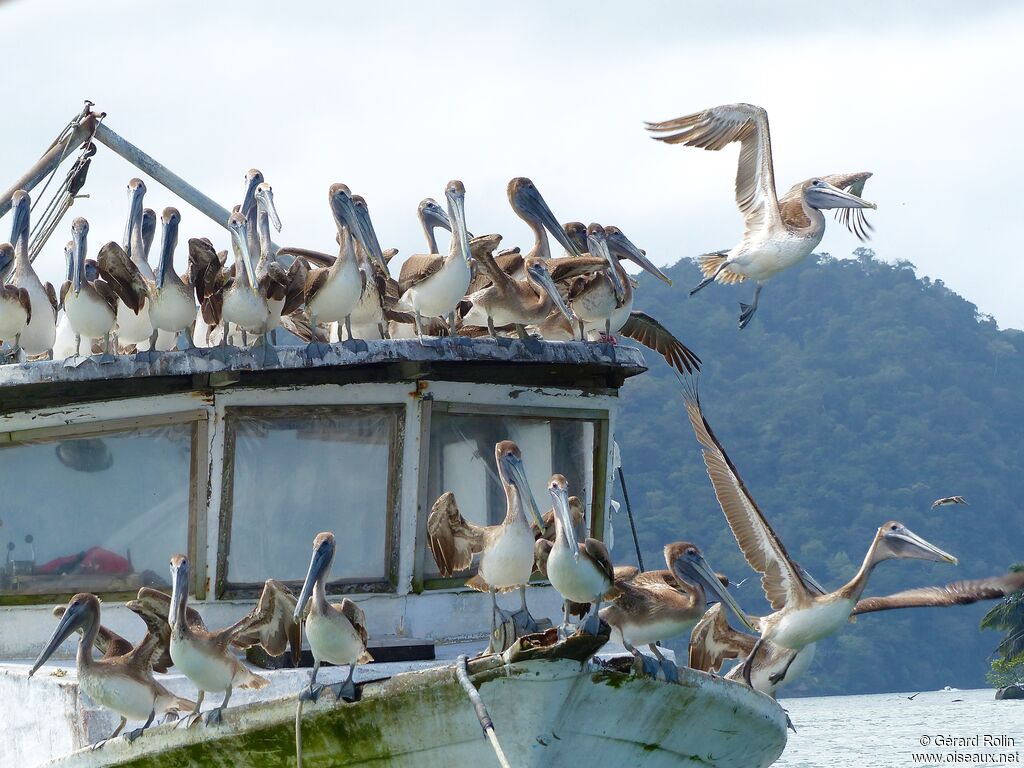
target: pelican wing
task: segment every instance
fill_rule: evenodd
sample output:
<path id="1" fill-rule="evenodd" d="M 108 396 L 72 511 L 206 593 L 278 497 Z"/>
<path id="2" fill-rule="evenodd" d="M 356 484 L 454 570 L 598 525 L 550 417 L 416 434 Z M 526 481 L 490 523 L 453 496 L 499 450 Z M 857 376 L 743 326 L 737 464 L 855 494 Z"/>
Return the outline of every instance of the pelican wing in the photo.
<path id="1" fill-rule="evenodd" d="M 119 296 L 115 287 L 103 280 L 97 280 L 91 283 L 93 287 L 102 300 L 109 306 L 112 312 L 116 313 L 118 300 Z"/>
<path id="2" fill-rule="evenodd" d="M 689 645 L 689 666 L 693 669 L 706 672 L 719 672 L 725 660 L 749 656 L 757 640 L 753 637 L 736 630 L 729 625 L 722 603 L 717 603 L 707 610 L 692 632 Z"/>
<path id="3" fill-rule="evenodd" d="M 44 289 L 46 293 L 54 315 L 54 319 L 56 319 L 59 305 L 54 287 L 51 282 L 44 282 Z"/>
<path id="4" fill-rule="evenodd" d="M 321 268 L 309 272 L 306 279 L 304 289 L 304 301 L 308 304 L 326 284 L 329 276 L 329 270 Z"/>
<path id="5" fill-rule="evenodd" d="M 441 574 L 445 578 L 450 577 L 455 572 L 467 569 L 471 565 L 473 555 L 483 550 L 487 527 L 476 525 L 465 520 L 460 513 L 453 492 L 445 492 L 433 505 L 427 521 L 428 545 Z"/>
<path id="6" fill-rule="evenodd" d="M 289 285 L 289 274 L 282 265 L 276 262 L 272 262 L 267 265 L 266 273 L 258 279 L 258 289 L 261 295 L 270 300 L 285 300 Z"/>
<path id="7" fill-rule="evenodd" d="M 799 567 L 793 562 L 779 538 L 763 515 L 722 446 L 704 417 L 697 399 L 688 395 L 685 399 L 686 409 L 697 439 L 704 448 L 703 455 L 716 496 L 729 525 L 748 564 L 756 571 L 762 574 L 762 586 L 773 610 L 781 610 L 785 605 L 807 599 L 810 593 L 799 575 Z"/>
<path id="8" fill-rule="evenodd" d="M 282 315 L 281 322 L 281 326 L 288 331 L 307 343 L 314 340 L 314 335 L 310 319 L 307 313 L 303 311 L 297 311 L 288 315 Z M 315 341 L 327 342 L 329 338 L 318 328 Z"/>
<path id="9" fill-rule="evenodd" d="M 165 673 L 174 665 L 169 650 L 171 630 L 166 618 L 150 604 L 144 604 L 137 599 L 129 602 L 125 606 L 140 616 L 147 626 L 147 633 L 131 653 L 130 665 L 144 672 L 153 671 Z"/>
<path id="10" fill-rule="evenodd" d="M 749 104 L 734 104 L 720 106 L 669 121 L 646 124 L 649 131 L 668 135 L 653 137 L 670 144 L 681 144 L 716 151 L 735 141 L 741 142 L 736 181 L 736 199 L 738 207 L 745 219 L 747 235 L 763 229 L 772 229 L 781 226 L 774 176 L 768 119 L 765 109 Z"/>
<path id="11" fill-rule="evenodd" d="M 856 208 L 843 208 L 835 210 L 835 219 L 839 221 L 863 242 L 870 239 L 870 232 L 874 229 L 866 219 L 864 209 Z M 825 176 L 823 180 L 837 187 L 860 197 L 863 197 L 863 190 L 866 182 L 874 173 L 865 171 Z"/>
<path id="12" fill-rule="evenodd" d="M 4 285 L 0 282 L 0 299 L 18 302 L 25 312 L 27 317 L 26 322 L 31 322 L 31 303 L 29 294 L 25 288 L 21 288 L 11 285 Z"/>
<path id="13" fill-rule="evenodd" d="M 622 335 L 632 339 L 661 354 L 671 367 L 682 373 L 690 373 L 700 370 L 701 359 L 675 337 L 672 333 L 659 322 L 645 313 L 633 310 L 626 322 L 619 331 Z"/>
<path id="14" fill-rule="evenodd" d="M 201 305 L 205 302 L 218 283 L 223 270 L 224 262 L 210 241 L 205 238 L 192 238 L 188 240 L 189 260 L 189 282 L 195 290 L 197 301 Z"/>
<path id="15" fill-rule="evenodd" d="M 137 315 L 143 308 L 148 292 L 145 280 L 138 268 L 119 243 L 111 241 L 105 244 L 100 250 L 97 260 L 99 274 L 123 303 Z"/>
<path id="16" fill-rule="evenodd" d="M 905 590 L 888 596 L 866 598 L 858 601 L 852 613 L 858 614 L 902 608 L 931 607 L 942 607 L 972 603 L 983 600 L 1000 599 L 1024 587 L 1024 572 L 1013 572 L 1001 576 L 972 580 L 963 580 L 940 586 L 934 586 Z"/>
<path id="17" fill-rule="evenodd" d="M 294 247 L 284 247 L 277 250 L 277 258 L 279 259 L 284 256 L 290 256 L 297 260 L 303 260 L 318 267 L 331 267 L 338 257 L 321 252 L 309 249 Z"/>
<path id="18" fill-rule="evenodd" d="M 142 587 L 137 594 L 136 601 L 141 605 L 140 609 L 132 609 L 141 616 L 143 610 L 147 613 L 159 617 L 164 623 L 168 622 L 170 607 L 170 595 L 159 590 L 149 587 Z M 200 614 L 191 607 L 186 607 L 186 622 L 192 628 L 206 631 L 206 626 Z"/>
<path id="19" fill-rule="evenodd" d="M 502 236 L 497 234 L 473 237 L 470 242 L 471 255 L 475 263 L 480 265 L 481 269 L 476 270 L 466 294 L 471 295 L 497 282 L 506 282 L 510 280 L 510 276 L 523 267 L 523 257 L 517 252 L 496 257 L 492 253 L 500 243 Z"/>
<path id="20" fill-rule="evenodd" d="M 614 576 L 616 581 L 629 581 L 636 577 L 640 573 L 640 569 L 635 566 L 623 565 L 625 566 L 616 566 L 614 569 Z"/>
<path id="21" fill-rule="evenodd" d="M 347 619 L 360 636 L 364 650 L 357 663 L 365 663 L 372 662 L 373 658 L 366 649 L 368 642 L 368 632 L 366 626 L 365 613 L 355 602 L 348 598 L 344 598 L 339 606 L 340 613 Z"/>
<path id="22" fill-rule="evenodd" d="M 290 646 L 293 665 L 297 665 L 301 652 L 301 632 L 299 623 L 294 621 L 293 616 L 297 600 L 283 583 L 269 578 L 257 604 L 247 616 L 219 633 L 228 636 L 231 645 L 237 648 L 246 648 L 257 645 L 262 646 L 270 656 L 278 656 L 286 652 Z"/>
<path id="23" fill-rule="evenodd" d="M 134 649 L 133 645 L 127 640 L 102 624 L 98 631 L 94 645 L 103 654 L 103 658 L 111 658 L 125 655 L 131 653 Z M 66 606 L 62 605 L 53 607 L 52 613 L 55 618 L 62 618 L 66 610 Z"/>
<path id="24" fill-rule="evenodd" d="M 610 266 L 604 258 L 587 255 L 577 256 L 552 258 L 547 261 L 547 266 L 552 278 L 555 283 L 607 270 Z"/>
<path id="25" fill-rule="evenodd" d="M 400 294 L 404 294 L 408 289 L 438 272 L 443 266 L 445 257 L 437 254 L 411 255 L 402 265 L 398 281 Z"/>
<path id="26" fill-rule="evenodd" d="M 284 305 L 281 312 L 283 316 L 289 315 L 299 310 L 304 302 L 305 283 L 309 273 L 308 263 L 303 259 L 295 259 L 287 272 L 287 286 Z"/>
<path id="27" fill-rule="evenodd" d="M 589 557 L 592 561 L 610 582 L 614 583 L 615 576 L 614 572 L 614 568 L 610 554 L 605 544 L 597 539 L 591 538 L 587 538 L 583 543 L 579 544 L 581 553 Z"/>
<path id="28" fill-rule="evenodd" d="M 534 570 L 538 572 L 547 579 L 547 561 L 553 546 L 553 542 L 545 538 L 539 538 L 535 540 L 534 549 L 535 566 Z"/>

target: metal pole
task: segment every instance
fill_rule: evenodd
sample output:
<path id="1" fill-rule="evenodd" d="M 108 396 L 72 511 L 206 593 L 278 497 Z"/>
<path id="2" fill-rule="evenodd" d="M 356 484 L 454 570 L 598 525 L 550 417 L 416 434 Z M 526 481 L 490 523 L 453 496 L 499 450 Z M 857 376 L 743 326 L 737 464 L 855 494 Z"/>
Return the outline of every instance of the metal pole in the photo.
<path id="1" fill-rule="evenodd" d="M 623 496 L 632 533 L 639 569 L 643 572 L 644 566 L 638 540 L 637 532 L 622 468 L 620 464 L 617 470 L 621 488 L 623 492 Z"/>
<path id="2" fill-rule="evenodd" d="M 14 193 L 20 190 L 30 191 L 51 172 L 58 165 L 79 146 L 89 139 L 93 132 L 97 127 L 97 116 L 91 113 L 81 120 L 67 139 L 52 146 L 32 167 L 24 176 L 19 179 L 5 192 L 0 197 L 0 218 L 10 209 Z"/>
<path id="3" fill-rule="evenodd" d="M 230 212 L 150 156 L 109 128 L 104 122 L 97 126 L 94 138 L 131 163 L 137 168 L 154 179 L 207 216 L 217 224 L 227 229 Z"/>

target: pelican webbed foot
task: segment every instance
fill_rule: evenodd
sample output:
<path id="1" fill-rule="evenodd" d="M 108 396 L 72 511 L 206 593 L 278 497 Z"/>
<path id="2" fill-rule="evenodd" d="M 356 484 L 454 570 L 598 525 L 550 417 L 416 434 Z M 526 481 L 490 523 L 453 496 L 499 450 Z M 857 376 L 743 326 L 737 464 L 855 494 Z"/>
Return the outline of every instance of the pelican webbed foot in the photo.
<path id="1" fill-rule="evenodd" d="M 76 368 L 89 360 L 89 358 L 78 354 L 74 354 L 64 359 L 63 366 L 67 368 Z"/>
<path id="2" fill-rule="evenodd" d="M 260 341 L 253 348 L 257 357 L 260 359 L 262 367 L 276 367 L 280 365 L 280 361 L 275 346 L 271 340 L 269 333 L 262 336 Z"/>
<path id="3" fill-rule="evenodd" d="M 207 712 L 204 719 L 204 724 L 207 726 L 222 724 L 222 713 L 225 707 L 222 705 Z"/>
<path id="4" fill-rule="evenodd" d="M 301 701 L 317 702 L 325 686 L 322 684 L 317 684 L 311 683 L 310 685 L 302 689 L 298 695 L 298 699 Z"/>
<path id="5" fill-rule="evenodd" d="M 115 357 L 107 351 L 98 355 L 92 355 L 89 359 L 98 364 L 103 365 L 111 364 L 115 362 Z"/>
<path id="6" fill-rule="evenodd" d="M 648 677 L 654 679 L 659 678 L 659 673 L 664 674 L 665 670 L 659 661 L 644 654 L 634 648 L 629 650 L 634 656 L 634 675 L 639 676 Z"/>
<path id="7" fill-rule="evenodd" d="M 601 620 L 596 611 L 591 611 L 581 624 L 579 628 L 582 633 L 596 636 L 601 634 Z"/>
<path id="8" fill-rule="evenodd" d="M 756 306 L 745 304 L 747 303 L 740 302 L 739 329 L 744 329 L 752 318 L 756 310 Z"/>
<path id="9" fill-rule="evenodd" d="M 331 346 L 325 343 L 316 341 L 312 341 L 305 347 L 305 355 L 308 360 L 318 359 L 322 359 L 331 351 Z"/>
<path id="10" fill-rule="evenodd" d="M 148 729 L 152 724 L 155 717 L 155 710 L 152 710 L 146 722 L 141 727 L 124 733 L 122 736 L 128 743 L 132 743 L 142 735 L 144 731 Z"/>
<path id="11" fill-rule="evenodd" d="M 797 733 L 797 730 L 793 724 L 791 719 L 787 710 L 783 710 L 786 716 L 786 722 L 787 728 L 791 730 L 795 733 Z"/>
<path id="12" fill-rule="evenodd" d="M 343 699 L 347 702 L 352 703 L 358 700 L 358 693 L 353 680 L 354 670 L 354 665 L 350 665 L 349 670 L 349 674 L 345 680 L 335 684 L 329 685 L 328 687 L 334 695 L 336 702 Z"/>

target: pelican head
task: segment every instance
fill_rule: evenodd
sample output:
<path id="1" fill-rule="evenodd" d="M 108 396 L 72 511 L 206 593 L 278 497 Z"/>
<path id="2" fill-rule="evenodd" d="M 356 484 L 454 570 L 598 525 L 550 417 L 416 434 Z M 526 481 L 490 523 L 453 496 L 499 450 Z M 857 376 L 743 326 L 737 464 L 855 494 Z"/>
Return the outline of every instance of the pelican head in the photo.
<path id="1" fill-rule="evenodd" d="M 373 259 L 380 264 L 384 264 L 383 255 L 374 235 L 372 240 L 365 230 L 364 225 L 357 213 L 355 205 L 349 188 L 345 184 L 335 183 L 329 188 L 329 202 L 336 224 L 340 228 L 345 227 L 356 237 Z"/>
<path id="2" fill-rule="evenodd" d="M 252 207 L 255 203 L 256 199 L 256 188 L 265 181 L 263 174 L 258 169 L 252 168 L 245 175 L 244 179 L 245 189 L 242 202 L 239 209 L 243 216 L 248 217 Z"/>
<path id="3" fill-rule="evenodd" d="M 131 254 L 131 238 L 134 227 L 143 215 L 143 203 L 147 189 L 145 184 L 140 178 L 132 178 L 127 185 L 127 191 L 130 201 L 130 207 L 122 245 L 129 255 L 139 259 L 143 258 L 143 254 Z"/>
<path id="4" fill-rule="evenodd" d="M 334 534 L 330 532 L 321 532 L 313 539 L 313 551 L 309 569 L 293 614 L 293 618 L 295 622 L 301 621 L 305 607 L 312 594 L 315 584 L 322 579 L 332 564 L 336 548 L 336 540 Z"/>
<path id="5" fill-rule="evenodd" d="M 843 190 L 819 178 L 813 178 L 803 183 L 803 193 L 805 202 L 811 207 L 817 209 L 862 208 L 876 209 L 877 205 L 869 202 L 849 192 Z"/>
<path id="6" fill-rule="evenodd" d="M 883 525 L 876 534 L 876 547 L 874 555 L 874 563 L 889 559 L 917 559 L 954 564 L 958 563 L 957 558 L 931 544 L 915 534 L 898 521 L 890 521 Z"/>
<path id="7" fill-rule="evenodd" d="M 181 218 L 179 211 L 175 208 L 169 207 L 164 210 L 161 218 L 162 228 L 162 236 L 160 256 L 156 280 L 156 284 L 158 289 L 163 287 L 168 270 L 173 267 L 173 255 L 177 244 L 178 230 Z"/>
<path id="8" fill-rule="evenodd" d="M 189 576 L 189 560 L 184 554 L 176 554 L 170 558 L 170 570 L 172 589 L 171 600 L 168 617 L 169 626 L 173 632 L 179 620 L 184 617 L 188 592 Z"/>
<path id="9" fill-rule="evenodd" d="M 257 185 L 254 193 L 254 197 L 258 207 L 266 211 L 272 224 L 279 233 L 282 228 L 282 224 L 275 206 L 273 196 L 273 192 L 271 187 L 267 182 L 262 182 Z"/>
<path id="10" fill-rule="evenodd" d="M 425 226 L 436 227 L 451 231 L 451 224 L 445 211 L 433 198 L 426 198 L 418 204 L 418 214 Z"/>
<path id="11" fill-rule="evenodd" d="M 527 259 L 526 266 L 527 273 L 534 282 L 543 289 L 559 312 L 570 322 L 575 321 L 572 312 L 559 292 L 547 266 L 546 260 L 539 257 L 532 257 Z"/>
<path id="12" fill-rule="evenodd" d="M 0 243 L 0 284 L 5 282 L 14 265 L 14 247 L 9 243 Z"/>
<path id="13" fill-rule="evenodd" d="M 507 188 L 508 199 L 513 209 L 523 220 L 541 225 L 570 253 L 574 255 L 581 255 L 583 251 L 579 249 L 576 243 L 568 237 L 543 198 L 531 180 L 524 177 L 517 177 L 510 181 Z"/>
<path id="14" fill-rule="evenodd" d="M 142 258 L 147 261 L 149 254 L 155 235 L 157 219 L 156 213 L 153 209 L 147 208 L 143 210 L 142 223 L 142 236 L 144 252 Z"/>
<path id="15" fill-rule="evenodd" d="M 386 274 L 388 274 L 387 261 L 384 257 L 368 210 L 368 206 L 363 196 L 355 195 L 352 200 L 356 215 L 369 247 L 364 246 L 364 250 L 374 258 Z M 380 253 L 380 259 L 375 255 Z"/>
<path id="16" fill-rule="evenodd" d="M 609 249 L 615 256 L 630 260 L 652 275 L 671 286 L 672 280 L 648 260 L 644 251 L 640 249 L 631 242 L 617 226 L 605 226 L 606 240 Z"/>
<path id="17" fill-rule="evenodd" d="M 245 217 L 239 210 L 232 213 L 227 224 L 232 233 L 236 254 L 236 259 L 242 263 L 241 275 L 237 277 L 243 277 L 251 288 L 255 288 L 257 282 L 248 245 L 248 225 Z"/>
<path id="18" fill-rule="evenodd" d="M 548 489 L 553 501 L 553 508 L 561 527 L 563 535 L 575 561 L 579 560 L 579 543 L 576 537 L 575 526 L 571 514 L 567 480 L 562 474 L 553 474 L 549 482 Z"/>
<path id="19" fill-rule="evenodd" d="M 23 190 L 17 190 L 12 197 L 12 208 L 13 212 L 12 227 L 10 242 L 15 243 L 19 237 L 23 236 L 27 238 L 29 230 L 31 203 L 31 199 L 28 193 Z"/>
<path id="20" fill-rule="evenodd" d="M 468 232 L 465 215 L 465 188 L 462 182 L 458 180 L 450 180 L 446 186 L 445 195 L 448 206 L 449 216 L 452 226 L 453 237 L 457 240 L 463 257 L 469 266 L 471 255 Z"/>
<path id="21" fill-rule="evenodd" d="M 667 565 L 677 579 L 684 583 L 696 584 L 702 587 L 706 598 L 713 595 L 726 605 L 746 627 L 752 631 L 757 631 L 745 613 L 736 602 L 714 570 L 709 565 L 696 545 L 683 541 L 667 544 L 664 551 Z"/>
<path id="22" fill-rule="evenodd" d="M 520 504 L 526 503 L 528 510 L 539 530 L 545 530 L 537 503 L 532 493 L 525 470 L 520 449 L 516 443 L 508 439 L 495 444 L 495 458 L 498 469 L 499 475 L 504 483 L 513 487 Z"/>
<path id="23" fill-rule="evenodd" d="M 80 629 L 87 632 L 91 624 L 96 621 L 100 610 L 100 604 L 97 596 L 87 593 L 80 593 L 73 596 L 64 610 L 59 622 L 48 643 L 38 657 L 28 673 L 29 678 L 48 660 L 57 649 L 71 634 Z"/>
<path id="24" fill-rule="evenodd" d="M 618 274 L 615 263 L 608 247 L 605 230 L 600 224 L 592 223 L 587 227 L 587 235 L 588 249 L 591 255 L 603 258 L 607 261 L 609 268 L 607 275 L 612 284 L 617 303 L 621 305 L 625 298 L 624 287 Z"/>
<path id="25" fill-rule="evenodd" d="M 72 264 L 72 288 L 75 295 L 79 295 L 82 285 L 85 266 L 85 259 L 89 226 L 88 221 L 81 217 L 76 217 L 72 224 L 73 255 Z"/>
<path id="26" fill-rule="evenodd" d="M 568 239 L 575 245 L 578 252 L 581 253 L 587 252 L 587 234 L 586 225 L 578 221 L 574 221 L 565 223 L 563 230 Z"/>

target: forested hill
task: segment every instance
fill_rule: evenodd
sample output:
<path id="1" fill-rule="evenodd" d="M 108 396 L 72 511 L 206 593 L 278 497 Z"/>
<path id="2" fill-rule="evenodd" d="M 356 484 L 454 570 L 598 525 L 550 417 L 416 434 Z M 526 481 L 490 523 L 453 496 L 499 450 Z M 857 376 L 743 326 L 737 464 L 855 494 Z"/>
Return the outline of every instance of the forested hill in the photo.
<path id="1" fill-rule="evenodd" d="M 658 318 L 704 359 L 700 388 L 704 412 L 759 504 L 795 558 L 829 589 L 839 586 L 854 575 L 878 526 L 893 518 L 961 559 L 958 567 L 906 560 L 882 563 L 871 578 L 868 595 L 999 573 L 1024 556 L 1024 332 L 998 329 L 995 322 L 938 281 L 917 277 L 911 263 L 886 264 L 860 249 L 855 260 L 811 259 L 767 284 L 756 316 L 744 332 L 737 329 L 738 302 L 750 300 L 753 285 L 711 286 L 691 298 L 686 292 L 701 279 L 695 263 L 685 259 L 667 271 L 675 286 L 643 278 L 635 306 Z M 660 567 L 663 543 L 682 538 L 698 543 L 713 566 L 738 581 L 750 575 L 717 504 L 673 374 L 656 354 L 645 352 L 651 371 L 626 383 L 617 435 L 647 567 Z M 783 689 L 785 695 L 981 687 L 998 634 L 977 629 L 988 605 L 868 614 L 821 644 L 809 674 Z M 749 612 L 767 612 L 756 576 L 734 592 Z M 623 513 L 615 519 L 616 562 L 634 561 L 627 522 Z M 956 494 L 965 496 L 970 505 L 929 509 L 935 498 Z"/>

